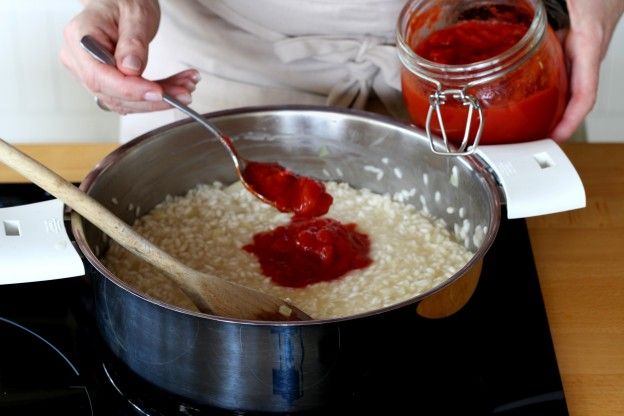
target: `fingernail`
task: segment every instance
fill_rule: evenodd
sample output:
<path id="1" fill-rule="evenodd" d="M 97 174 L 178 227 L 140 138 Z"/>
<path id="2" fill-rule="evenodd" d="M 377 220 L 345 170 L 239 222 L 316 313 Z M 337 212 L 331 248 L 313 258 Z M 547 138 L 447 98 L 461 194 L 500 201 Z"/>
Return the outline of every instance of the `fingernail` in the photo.
<path id="1" fill-rule="evenodd" d="M 134 71 L 140 71 L 142 66 L 142 62 L 137 56 L 133 55 L 127 55 L 122 61 L 122 66 L 127 69 Z"/>
<path id="2" fill-rule="evenodd" d="M 189 104 L 192 102 L 192 98 L 190 94 L 180 94 L 176 96 L 176 99 L 185 104 Z"/>
<path id="3" fill-rule="evenodd" d="M 145 93 L 143 98 L 147 101 L 162 101 L 162 94 L 159 92 L 153 91 L 149 91 Z"/>
<path id="4" fill-rule="evenodd" d="M 196 84 L 194 82 L 188 81 L 186 82 L 184 82 L 184 87 L 188 89 L 188 90 L 192 92 L 195 91 L 196 87 Z"/>
<path id="5" fill-rule="evenodd" d="M 194 72 L 192 76 L 191 77 L 192 80 L 197 83 L 198 82 L 202 79 L 201 74 L 198 72 Z"/>

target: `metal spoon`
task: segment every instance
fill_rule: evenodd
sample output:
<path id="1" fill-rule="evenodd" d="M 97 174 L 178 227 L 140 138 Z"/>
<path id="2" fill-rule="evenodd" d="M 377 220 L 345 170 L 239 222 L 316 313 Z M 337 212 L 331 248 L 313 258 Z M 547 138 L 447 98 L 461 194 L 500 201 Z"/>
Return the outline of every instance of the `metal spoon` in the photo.
<path id="1" fill-rule="evenodd" d="M 162 98 L 164 102 L 169 104 L 192 118 L 218 138 L 226 149 L 234 164 L 238 178 L 249 192 L 262 201 L 273 206 L 276 205 L 274 201 L 268 199 L 258 192 L 254 188 L 246 179 L 243 173 L 247 165 L 247 161 L 239 155 L 230 138 L 224 134 L 213 124 L 204 118 L 203 116 L 181 102 L 167 94 L 163 94 Z M 114 56 L 97 41 L 92 37 L 87 35 L 81 38 L 80 44 L 89 54 L 101 63 L 116 67 L 116 62 Z"/>
<path id="2" fill-rule="evenodd" d="M 185 265 L 140 235 L 131 227 L 93 198 L 73 185 L 57 174 L 0 138 L 0 161 L 16 171 L 62 201 L 122 246 L 168 275 L 193 302 L 201 312 L 242 319 L 280 321 L 291 320 L 310 320 L 309 316 L 297 308 L 276 297 L 229 282 L 214 275 L 197 271 Z"/>

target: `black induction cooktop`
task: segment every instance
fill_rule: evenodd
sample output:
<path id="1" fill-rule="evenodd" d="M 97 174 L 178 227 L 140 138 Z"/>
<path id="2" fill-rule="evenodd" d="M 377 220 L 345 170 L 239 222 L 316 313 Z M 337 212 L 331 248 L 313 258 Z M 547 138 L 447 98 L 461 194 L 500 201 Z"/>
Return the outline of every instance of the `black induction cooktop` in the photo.
<path id="1" fill-rule="evenodd" d="M 564 415 L 568 414 L 525 222 L 521 220 L 503 220 L 495 242 L 485 259 L 480 281 L 472 298 L 464 308 L 449 318 L 415 322 L 396 313 L 385 319 L 383 332 L 361 338 L 367 344 L 367 367 L 353 368 L 353 384 L 344 387 L 345 393 L 335 402 L 314 413 L 323 414 L 521 415 Z M 136 376 L 113 357 L 100 340 L 93 318 L 91 291 L 87 276 L 46 282 L 0 286 L 0 415 L 62 414 L 67 415 L 172 415 L 229 414 L 226 410 L 203 408 L 159 390 Z M 0 185 L 0 207 L 40 201 L 51 197 L 34 185 Z"/>

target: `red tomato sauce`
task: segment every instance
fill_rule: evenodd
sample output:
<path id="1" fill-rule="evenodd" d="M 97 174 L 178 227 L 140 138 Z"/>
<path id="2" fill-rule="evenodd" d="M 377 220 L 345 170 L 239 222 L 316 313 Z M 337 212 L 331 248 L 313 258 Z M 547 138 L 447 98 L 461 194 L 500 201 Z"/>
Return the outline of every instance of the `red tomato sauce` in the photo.
<path id="1" fill-rule="evenodd" d="M 561 48 L 552 29 L 547 28 L 543 44 L 530 59 L 509 74 L 466 91 L 478 99 L 484 111 L 484 125 L 480 143 L 487 144 L 511 143 L 546 138 L 562 117 L 567 99 L 567 78 Z M 495 19 L 481 20 L 465 20 L 431 33 L 423 39 L 408 38 L 409 47 L 419 56 L 442 65 L 464 65 L 490 59 L 508 50 L 524 36 L 530 23 L 519 10 L 517 18 L 508 22 Z M 404 99 L 411 119 L 416 125 L 424 127 L 430 104 L 429 97 L 435 90 L 433 84 L 424 81 L 403 66 L 401 79 Z M 467 108 L 459 102 L 450 98 L 440 107 L 446 133 L 450 140 L 459 143 L 463 137 L 466 125 Z M 439 136 L 441 132 L 436 116 L 431 119 L 432 132 Z M 471 126 L 473 136 L 478 126 L 478 119 L 475 113 Z"/>
<path id="2" fill-rule="evenodd" d="M 243 172 L 244 177 L 254 190 L 273 203 L 276 208 L 282 212 L 293 212 L 296 218 L 308 218 L 320 216 L 326 213 L 333 201 L 332 196 L 325 191 L 325 187 L 322 183 L 311 178 L 297 175 L 276 163 L 269 163 L 249 162 Z"/>
<path id="3" fill-rule="evenodd" d="M 502 53 L 510 48 L 520 40 L 527 31 L 527 26 L 519 23 L 512 23 L 484 20 L 475 20 L 471 21 L 464 21 L 432 33 L 413 49 L 421 57 L 437 63 L 451 65 L 459 65 L 472 63 L 489 59 Z"/>
<path id="4" fill-rule="evenodd" d="M 327 213 L 333 201 L 333 197 L 325 191 L 324 184 L 311 178 L 297 175 L 276 163 L 248 162 L 243 175 L 252 188 L 274 204 L 277 209 L 283 212 L 293 212 L 294 215 L 290 223 L 272 230 L 255 234 L 252 243 L 245 245 L 243 249 L 255 255 L 259 260 L 263 274 L 279 285 L 289 287 L 304 287 L 310 284 L 337 279 L 350 271 L 366 267 L 373 262 L 369 257 L 370 241 L 367 235 L 356 231 L 356 224 L 344 224 L 329 218 L 317 218 Z"/>
<path id="5" fill-rule="evenodd" d="M 282 286 L 298 288 L 323 281 L 330 281 L 338 278 L 350 271 L 367 267 L 373 262 L 369 256 L 370 242 L 368 235 L 356 231 L 356 224 L 344 224 L 329 218 L 295 219 L 287 226 L 280 226 L 273 230 L 256 234 L 253 238 L 253 243 L 246 245 L 243 249 L 256 255 L 259 260 L 263 273 L 275 283 Z"/>

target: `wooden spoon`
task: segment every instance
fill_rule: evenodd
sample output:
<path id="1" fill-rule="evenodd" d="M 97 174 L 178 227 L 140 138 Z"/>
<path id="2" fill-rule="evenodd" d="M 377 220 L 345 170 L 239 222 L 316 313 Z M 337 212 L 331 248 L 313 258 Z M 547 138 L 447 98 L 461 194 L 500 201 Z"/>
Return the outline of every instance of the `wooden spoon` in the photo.
<path id="1" fill-rule="evenodd" d="M 158 269 L 166 273 L 193 302 L 201 312 L 239 319 L 284 321 L 285 320 L 308 320 L 312 318 L 295 307 L 280 299 L 227 281 L 212 275 L 197 271 L 183 264 L 140 235 L 127 224 L 94 199 L 57 174 L 0 138 L 0 161 L 16 171 L 65 203 L 122 246 Z"/>

